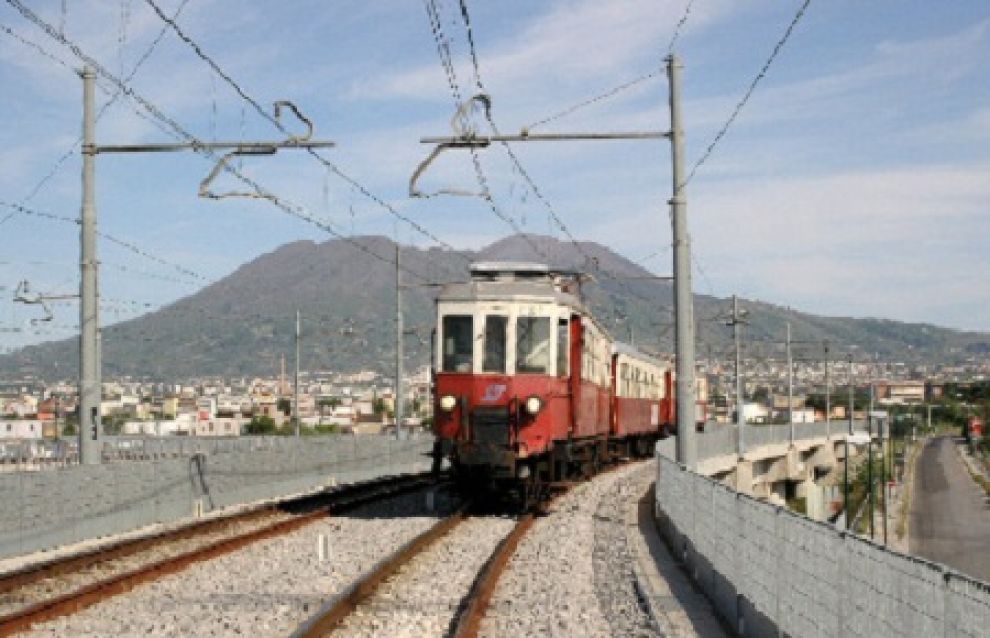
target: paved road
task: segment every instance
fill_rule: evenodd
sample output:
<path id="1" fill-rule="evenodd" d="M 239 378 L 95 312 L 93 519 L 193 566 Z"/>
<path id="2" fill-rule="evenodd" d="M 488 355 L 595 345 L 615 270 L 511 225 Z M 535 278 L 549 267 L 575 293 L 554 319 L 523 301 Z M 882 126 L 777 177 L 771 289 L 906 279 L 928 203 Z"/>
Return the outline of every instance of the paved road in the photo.
<path id="1" fill-rule="evenodd" d="M 952 437 L 943 437 L 929 440 L 919 457 L 914 481 L 910 523 L 910 553 L 942 563 L 990 583 L 990 507 L 986 504 L 983 492 L 970 477 L 956 451 Z"/>

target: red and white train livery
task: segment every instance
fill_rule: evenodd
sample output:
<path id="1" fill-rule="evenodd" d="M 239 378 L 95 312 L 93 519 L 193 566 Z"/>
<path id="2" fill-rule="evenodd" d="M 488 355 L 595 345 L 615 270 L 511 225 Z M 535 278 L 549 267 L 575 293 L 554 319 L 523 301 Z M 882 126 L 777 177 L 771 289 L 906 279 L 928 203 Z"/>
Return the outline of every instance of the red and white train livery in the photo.
<path id="1" fill-rule="evenodd" d="M 437 318 L 435 407 L 436 461 L 447 458 L 460 478 L 483 485 L 487 489 L 517 491 L 528 501 L 540 497 L 550 483 L 595 472 L 599 463 L 618 455 L 648 455 L 654 441 L 675 431 L 676 413 L 673 367 L 612 339 L 581 300 L 581 274 L 550 270 L 545 264 L 493 263 L 472 264 L 470 282 L 447 285 L 437 298 Z"/>

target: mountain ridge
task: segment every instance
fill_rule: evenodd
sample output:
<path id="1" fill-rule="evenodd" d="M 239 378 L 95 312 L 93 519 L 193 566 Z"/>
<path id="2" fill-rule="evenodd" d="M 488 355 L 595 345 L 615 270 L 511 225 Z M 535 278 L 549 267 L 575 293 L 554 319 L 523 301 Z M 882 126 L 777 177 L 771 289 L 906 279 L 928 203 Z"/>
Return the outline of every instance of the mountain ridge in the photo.
<path id="1" fill-rule="evenodd" d="M 309 370 L 377 369 L 387 374 L 394 364 L 395 242 L 381 235 L 319 241 L 303 240 L 287 243 L 238 267 L 229 275 L 144 316 L 103 328 L 104 375 L 170 380 L 212 375 L 239 376 L 269 375 L 278 371 L 281 356 L 292 362 L 295 309 L 302 314 L 302 368 Z M 419 284 L 467 279 L 469 260 L 547 261 L 534 248 L 549 257 L 550 266 L 591 272 L 596 283 L 586 286 L 586 301 L 616 338 L 635 341 L 645 349 L 669 353 L 673 348 L 671 282 L 650 279 L 648 270 L 595 242 L 578 242 L 580 252 L 569 242 L 541 235 L 511 235 L 476 251 L 454 251 L 435 248 L 401 247 L 405 324 L 416 332 L 405 344 L 408 368 L 428 362 L 436 287 Z M 744 337 L 750 345 L 779 343 L 789 321 L 796 343 L 832 343 L 837 350 L 856 343 L 860 357 L 867 355 L 893 360 L 951 363 L 990 353 L 990 334 L 958 331 L 928 324 L 898 322 L 890 319 L 818 316 L 758 300 L 741 300 L 750 314 Z M 71 377 L 78 364 L 78 340 L 72 338 L 28 347 L 0 358 L 0 376 L 18 376 L 29 372 L 43 379 Z M 698 323 L 699 359 L 711 353 L 722 355 L 730 343 L 731 332 L 724 324 L 728 300 L 695 294 L 695 314 Z"/>

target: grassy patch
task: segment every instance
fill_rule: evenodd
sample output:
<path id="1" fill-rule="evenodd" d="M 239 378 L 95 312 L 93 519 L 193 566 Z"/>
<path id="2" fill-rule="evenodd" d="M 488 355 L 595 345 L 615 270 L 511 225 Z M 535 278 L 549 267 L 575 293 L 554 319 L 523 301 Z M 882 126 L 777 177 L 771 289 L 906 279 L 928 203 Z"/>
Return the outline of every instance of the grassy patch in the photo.
<path id="1" fill-rule="evenodd" d="M 907 528 L 912 495 L 912 491 L 913 475 L 916 461 L 924 444 L 923 442 L 914 442 L 911 446 L 906 463 L 905 474 L 903 485 L 903 493 L 900 511 L 898 521 L 895 529 L 895 533 L 899 539 L 903 539 L 907 532 Z"/>

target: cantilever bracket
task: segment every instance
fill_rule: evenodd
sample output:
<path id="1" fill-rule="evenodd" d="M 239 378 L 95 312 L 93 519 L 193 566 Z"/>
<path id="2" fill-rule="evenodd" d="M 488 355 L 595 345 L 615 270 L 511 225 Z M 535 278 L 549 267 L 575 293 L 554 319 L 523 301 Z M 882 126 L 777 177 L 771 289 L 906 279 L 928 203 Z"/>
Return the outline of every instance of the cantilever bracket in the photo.
<path id="1" fill-rule="evenodd" d="M 454 140 L 437 144 L 431 153 L 417 167 L 410 179 L 409 188 L 409 197 L 426 198 L 441 195 L 447 195 L 489 198 L 490 194 L 486 191 L 478 192 L 452 188 L 445 188 L 426 194 L 418 189 L 418 181 L 427 168 L 436 160 L 439 155 L 449 149 L 486 147 L 490 145 L 490 141 L 477 138 L 477 131 L 469 125 L 468 115 L 476 103 L 481 104 L 484 110 L 486 119 L 490 121 L 491 99 L 487 94 L 477 94 L 459 106 L 450 121 L 451 128 L 455 135 Z"/>
<path id="2" fill-rule="evenodd" d="M 491 97 L 485 93 L 480 93 L 463 102 L 458 108 L 452 118 L 450 125 L 457 137 L 464 138 L 473 138 L 477 133 L 475 129 L 469 126 L 468 115 L 476 102 L 483 106 L 486 120 L 491 121 Z"/>
<path id="3" fill-rule="evenodd" d="M 45 312 L 45 316 L 41 318 L 35 318 L 30 320 L 31 325 L 36 325 L 41 322 L 51 322 L 54 317 L 52 309 L 47 302 L 53 300 L 75 299 L 79 298 L 79 294 L 53 295 L 48 295 L 41 293 L 35 293 L 32 297 L 30 291 L 30 286 L 28 280 L 22 280 L 18 285 L 14 294 L 13 301 L 15 302 L 33 305 L 40 305 Z"/>
<path id="4" fill-rule="evenodd" d="M 281 126 L 281 113 L 283 108 L 287 108 L 291 110 L 296 117 L 307 126 L 307 132 L 303 135 L 290 135 L 285 141 L 290 144 L 295 144 L 310 140 L 314 131 L 314 126 L 311 120 L 304 116 L 298 108 L 289 100 L 275 101 L 273 107 L 274 117 L 277 123 Z"/>
<path id="5" fill-rule="evenodd" d="M 221 172 L 229 168 L 229 160 L 235 156 L 258 155 L 272 155 L 276 153 L 276 147 L 260 148 L 238 149 L 226 154 L 221 157 L 208 175 L 200 182 L 198 193 L 199 197 L 210 199 L 219 199 L 236 197 L 274 200 L 275 198 L 271 195 L 259 192 L 237 191 L 231 191 L 223 193 L 216 193 L 211 190 L 212 183 Z"/>

